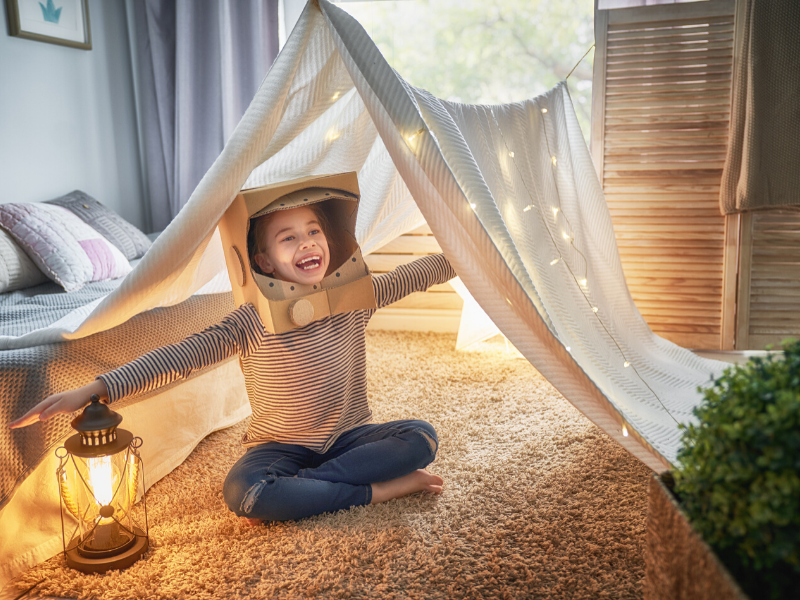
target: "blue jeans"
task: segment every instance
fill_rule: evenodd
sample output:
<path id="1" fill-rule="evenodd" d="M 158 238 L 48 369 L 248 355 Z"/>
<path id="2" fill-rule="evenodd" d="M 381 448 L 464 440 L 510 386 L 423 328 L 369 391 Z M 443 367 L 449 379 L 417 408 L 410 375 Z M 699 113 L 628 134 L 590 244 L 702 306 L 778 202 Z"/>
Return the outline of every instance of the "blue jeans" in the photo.
<path id="1" fill-rule="evenodd" d="M 319 454 L 303 446 L 270 442 L 249 448 L 228 473 L 222 490 L 226 504 L 238 516 L 274 521 L 294 520 L 309 516 L 367 504 L 372 500 L 371 484 L 395 479 L 427 466 L 434 460 L 439 441 L 433 426 L 422 420 L 402 420 L 383 424 L 359 426 L 342 434 L 325 454 Z"/>

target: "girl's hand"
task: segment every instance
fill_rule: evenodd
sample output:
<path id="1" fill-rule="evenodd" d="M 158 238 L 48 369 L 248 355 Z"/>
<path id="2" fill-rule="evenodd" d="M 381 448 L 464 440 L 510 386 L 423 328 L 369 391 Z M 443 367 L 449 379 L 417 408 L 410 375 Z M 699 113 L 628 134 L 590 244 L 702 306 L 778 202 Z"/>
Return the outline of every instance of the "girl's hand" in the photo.
<path id="1" fill-rule="evenodd" d="M 97 394 L 101 399 L 108 398 L 108 388 L 102 380 L 98 379 L 89 384 L 79 388 L 51 395 L 34 407 L 23 416 L 8 424 L 11 429 L 24 427 L 39 421 L 44 421 L 56 414 L 73 412 L 81 409 L 90 403 L 92 394 Z"/>

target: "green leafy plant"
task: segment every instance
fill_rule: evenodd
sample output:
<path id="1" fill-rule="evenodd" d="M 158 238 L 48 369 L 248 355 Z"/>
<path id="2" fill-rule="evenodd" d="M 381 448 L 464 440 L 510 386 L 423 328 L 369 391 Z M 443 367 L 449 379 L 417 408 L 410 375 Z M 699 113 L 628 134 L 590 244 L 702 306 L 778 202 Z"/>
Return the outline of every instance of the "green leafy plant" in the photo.
<path id="1" fill-rule="evenodd" d="M 800 341 L 783 342 L 784 355 L 753 358 L 747 364 L 731 366 L 703 392 L 705 400 L 693 411 L 699 422 L 683 427 L 682 448 L 678 455 L 679 466 L 675 473 L 676 491 L 694 527 L 713 549 L 752 598 L 789 598 L 800 589 Z"/>

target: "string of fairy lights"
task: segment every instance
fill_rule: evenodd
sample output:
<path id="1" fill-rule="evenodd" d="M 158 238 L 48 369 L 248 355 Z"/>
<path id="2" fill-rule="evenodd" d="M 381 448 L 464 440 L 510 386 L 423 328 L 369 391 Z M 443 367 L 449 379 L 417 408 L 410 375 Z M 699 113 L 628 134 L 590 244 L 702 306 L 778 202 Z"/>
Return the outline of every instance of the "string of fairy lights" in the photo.
<path id="1" fill-rule="evenodd" d="M 679 423 L 656 393 L 627 357 L 625 352 L 601 317 L 600 309 L 590 296 L 588 281 L 588 262 L 585 256 L 575 244 L 574 230 L 566 214 L 562 209 L 560 197 L 557 192 L 555 196 L 558 206 L 551 207 L 555 228 L 559 227 L 559 214 L 566 225 L 561 231 L 561 238 L 581 257 L 583 264 L 583 274 L 577 274 L 561 251 L 557 242 L 558 236 L 553 232 L 542 208 L 541 198 L 544 196 L 539 191 L 535 178 L 534 182 L 537 192 L 537 200 L 535 201 L 515 158 L 515 153 L 511 150 L 493 108 L 489 110 L 506 151 L 529 198 L 532 203 L 523 208 L 524 213 L 536 207 L 557 255 L 550 263 L 551 268 L 562 263 L 577 285 L 578 290 L 586 301 L 598 323 L 617 348 L 623 360 L 623 368 L 630 368 L 653 395 L 663 409 L 675 423 Z M 540 107 L 542 118 L 542 128 L 548 153 L 551 159 L 553 178 L 558 161 L 551 147 L 544 116 L 549 112 L 546 107 Z M 628 436 L 627 425 L 623 423 L 622 430 L 624 436 Z M 565 346 L 567 350 L 571 352 L 570 346 Z"/>
<path id="2" fill-rule="evenodd" d="M 526 181 L 504 134 L 494 110 L 489 110 L 508 156 L 531 202 L 521 212 L 528 213 L 536 207 L 557 255 L 549 264 L 553 267 L 563 265 L 576 284 L 578 290 L 585 300 L 597 322 L 616 347 L 622 359 L 623 368 L 630 369 L 650 392 L 662 408 L 677 425 L 679 422 L 665 405 L 659 396 L 647 382 L 633 363 L 628 358 L 625 352 L 603 320 L 599 306 L 594 302 L 590 294 L 588 278 L 588 261 L 575 242 L 574 229 L 566 213 L 562 208 L 559 193 L 554 194 L 558 205 L 550 208 L 554 227 L 559 229 L 559 221 L 563 221 L 564 226 L 559 235 L 554 232 L 543 208 L 541 200 L 545 195 L 539 190 L 538 181 L 534 178 L 537 200 L 535 201 Z M 545 120 L 549 110 L 545 107 L 540 107 L 544 137 L 551 165 L 551 173 L 555 181 L 555 170 L 558 166 L 558 160 L 552 150 Z M 558 238 L 563 239 L 570 249 L 580 256 L 583 267 L 577 274 L 564 252 L 559 247 Z M 403 137 L 414 154 L 419 146 L 419 138 L 429 131 L 424 126 Z M 332 141 L 341 135 L 339 128 L 334 126 L 327 134 L 328 140 Z M 622 433 L 626 438 L 629 434 L 627 424 L 623 420 Z M 337 93 L 330 98 L 335 103 L 342 95 Z M 475 203 L 469 203 L 470 208 L 475 212 L 477 208 Z M 565 346 L 566 351 L 571 352 L 571 346 Z"/>

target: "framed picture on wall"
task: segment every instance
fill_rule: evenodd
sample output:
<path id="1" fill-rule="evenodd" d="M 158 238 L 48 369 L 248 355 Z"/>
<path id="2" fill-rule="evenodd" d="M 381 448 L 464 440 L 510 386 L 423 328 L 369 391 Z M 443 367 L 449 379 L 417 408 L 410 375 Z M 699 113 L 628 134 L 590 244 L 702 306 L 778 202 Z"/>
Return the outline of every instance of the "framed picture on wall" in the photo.
<path id="1" fill-rule="evenodd" d="M 5 0 L 7 8 L 10 35 L 28 39 L 62 45 L 87 50 L 91 50 L 91 39 L 88 6 L 88 0 Z"/>

